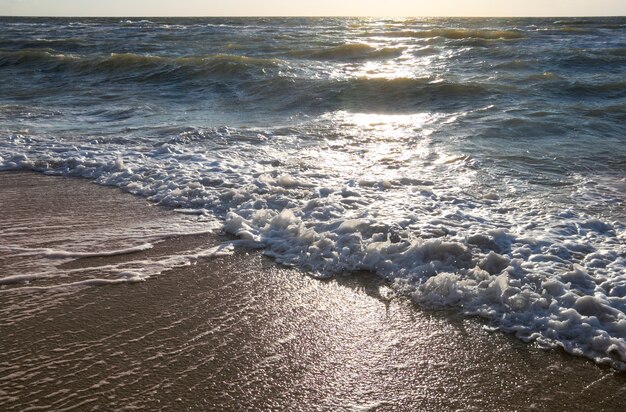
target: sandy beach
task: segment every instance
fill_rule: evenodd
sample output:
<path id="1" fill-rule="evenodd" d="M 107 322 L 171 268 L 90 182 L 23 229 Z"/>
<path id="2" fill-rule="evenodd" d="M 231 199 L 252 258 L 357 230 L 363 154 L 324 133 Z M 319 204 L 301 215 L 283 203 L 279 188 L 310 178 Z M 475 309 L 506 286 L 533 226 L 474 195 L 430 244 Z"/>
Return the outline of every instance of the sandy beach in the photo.
<path id="1" fill-rule="evenodd" d="M 323 411 L 566 410 L 621 411 L 626 394 L 626 376 L 558 350 L 545 351 L 498 332 L 487 332 L 481 319 L 463 318 L 450 311 L 430 311 L 419 308 L 402 298 L 393 298 L 390 288 L 370 274 L 352 274 L 321 282 L 297 270 L 281 267 L 255 250 L 236 250 L 233 255 L 198 259 L 188 266 L 175 268 L 143 281 L 99 286 L 75 286 L 38 290 L 24 286 L 45 285 L 45 281 L 0 285 L 0 409 L 8 411 L 45 410 L 257 410 Z M 4 255 L 0 267 L 2 277 L 15 260 L 6 259 L 10 229 L 20 227 L 21 238 L 46 243 L 46 221 L 56 236 L 71 234 L 76 227 L 56 224 L 71 215 L 83 227 L 108 228 L 108 233 L 123 232 L 129 221 L 179 219 L 179 215 L 114 188 L 95 185 L 89 181 L 21 172 L 0 173 L 0 225 Z M 117 256 L 75 259 L 62 265 L 69 278 L 93 276 L 73 270 L 166 254 L 201 246 L 209 248 L 225 240 L 222 234 L 203 234 L 170 238 L 145 251 Z"/>

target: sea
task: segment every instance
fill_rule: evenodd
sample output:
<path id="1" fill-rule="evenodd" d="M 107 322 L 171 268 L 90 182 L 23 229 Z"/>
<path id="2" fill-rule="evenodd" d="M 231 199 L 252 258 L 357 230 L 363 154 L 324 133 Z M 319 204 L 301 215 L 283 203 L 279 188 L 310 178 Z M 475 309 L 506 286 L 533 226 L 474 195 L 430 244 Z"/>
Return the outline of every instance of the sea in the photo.
<path id="1" fill-rule="evenodd" d="M 626 370 L 626 18 L 414 18 L 0 18 L 0 171 L 29 171 L 87 179 L 102 185 L 115 186 L 163 208 L 179 211 L 179 222 L 155 219 L 116 234 L 106 232 L 106 221 L 97 232 L 77 224 L 73 236 L 36 242 L 16 224 L 5 222 L 0 233 L 0 250 L 6 263 L 0 277 L 0 298 L 12 301 L 2 312 L 7 323 L 31 291 L 51 293 L 58 289 L 112 287 L 167 275 L 172 268 L 242 249 L 258 249 L 282 265 L 296 268 L 317 279 L 372 272 L 385 281 L 395 299 L 404 299 L 421 308 L 440 309 L 483 318 L 487 329 L 504 331 L 540 347 L 561 349 L 622 371 Z M 220 233 L 220 244 L 195 247 L 164 259 L 107 264 L 92 272 L 63 269 L 73 259 L 131 254 L 149 249 L 170 235 Z"/>

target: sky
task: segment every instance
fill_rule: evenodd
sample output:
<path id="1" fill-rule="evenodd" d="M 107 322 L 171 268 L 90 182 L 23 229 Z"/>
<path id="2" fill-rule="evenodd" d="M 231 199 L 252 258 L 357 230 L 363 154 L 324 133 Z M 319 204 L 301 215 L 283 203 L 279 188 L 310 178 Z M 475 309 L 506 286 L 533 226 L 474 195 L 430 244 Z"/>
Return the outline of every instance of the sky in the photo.
<path id="1" fill-rule="evenodd" d="M 202 16 L 395 16 L 399 17 L 410 16 L 418 17 L 423 16 L 606 16 L 613 15 L 626 16 L 626 0 L 431 0 L 180 0 L 111 0 L 101 1 L 77 0 L 0 0 L 0 15 L 9 16 Z"/>

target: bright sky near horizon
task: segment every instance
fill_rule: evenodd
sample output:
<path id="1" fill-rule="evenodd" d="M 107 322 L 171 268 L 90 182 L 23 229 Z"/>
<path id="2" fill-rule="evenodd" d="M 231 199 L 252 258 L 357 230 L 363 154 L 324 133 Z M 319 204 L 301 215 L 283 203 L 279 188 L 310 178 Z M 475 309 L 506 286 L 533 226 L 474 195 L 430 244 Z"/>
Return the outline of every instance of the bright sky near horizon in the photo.
<path id="1" fill-rule="evenodd" d="M 626 0 L 518 0 L 514 1 L 498 0 L 314 0 L 307 1 L 285 0 L 109 0 L 102 2 L 94 2 L 82 0 L 0 0 L 0 15 L 9 16 L 257 16 L 595 16 L 626 15 Z"/>

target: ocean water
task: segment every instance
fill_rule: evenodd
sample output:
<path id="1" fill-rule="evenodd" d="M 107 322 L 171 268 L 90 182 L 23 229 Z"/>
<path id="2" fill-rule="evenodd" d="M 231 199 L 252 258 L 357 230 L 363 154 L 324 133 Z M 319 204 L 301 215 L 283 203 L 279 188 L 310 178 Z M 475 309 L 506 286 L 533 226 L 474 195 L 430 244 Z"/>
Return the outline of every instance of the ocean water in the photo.
<path id="1" fill-rule="evenodd" d="M 487 319 L 491 326 L 547 348 L 556 347 L 626 371 L 626 19 L 351 19 L 347 18 L 145 19 L 48 19 L 0 18 L 0 170 L 26 170 L 86 178 L 119 188 L 180 212 L 182 218 L 133 227 L 123 237 L 97 236 L 82 227 L 72 239 L 53 238 L 45 245 L 35 244 L 8 221 L 1 226 L 0 247 L 10 272 L 0 274 L 0 296 L 37 290 L 141 281 L 197 259 L 227 253 L 238 247 L 256 247 L 282 264 L 299 268 L 316 277 L 340 276 L 349 272 L 373 272 L 388 281 L 394 294 L 425 307 L 448 307 Z M 139 260 L 124 267 L 109 265 L 79 278 L 61 267 L 74 259 L 140 252 L 172 234 L 203 233 L 212 229 L 235 236 L 219 246 L 190 250 L 157 262 Z"/>

